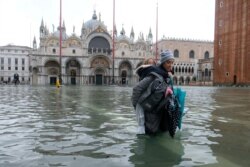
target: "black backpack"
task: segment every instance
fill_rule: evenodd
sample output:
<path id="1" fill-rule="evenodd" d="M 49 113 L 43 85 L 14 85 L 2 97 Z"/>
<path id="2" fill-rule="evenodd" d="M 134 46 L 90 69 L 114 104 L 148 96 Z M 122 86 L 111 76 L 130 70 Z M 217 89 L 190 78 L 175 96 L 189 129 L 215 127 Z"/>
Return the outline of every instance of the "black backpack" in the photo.
<path id="1" fill-rule="evenodd" d="M 148 95 L 146 99 L 141 102 L 141 105 L 144 110 L 144 112 L 150 112 L 154 113 L 159 111 L 158 110 L 160 109 L 159 103 L 160 104 L 163 99 L 164 101 L 166 89 L 168 85 L 167 84 L 163 78 L 163 77 L 156 73 L 152 72 L 151 74 L 154 78 L 152 82 L 150 84 L 147 91 L 149 91 L 151 92 L 149 96 Z"/>

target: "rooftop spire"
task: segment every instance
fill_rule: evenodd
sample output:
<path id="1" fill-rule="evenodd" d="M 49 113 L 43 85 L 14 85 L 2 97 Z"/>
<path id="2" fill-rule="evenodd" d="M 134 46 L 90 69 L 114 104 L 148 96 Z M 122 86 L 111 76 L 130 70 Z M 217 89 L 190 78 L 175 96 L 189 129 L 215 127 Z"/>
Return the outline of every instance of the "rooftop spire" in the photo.
<path id="1" fill-rule="evenodd" d="M 97 20 L 96 10 L 95 9 L 92 17 L 93 20 Z"/>

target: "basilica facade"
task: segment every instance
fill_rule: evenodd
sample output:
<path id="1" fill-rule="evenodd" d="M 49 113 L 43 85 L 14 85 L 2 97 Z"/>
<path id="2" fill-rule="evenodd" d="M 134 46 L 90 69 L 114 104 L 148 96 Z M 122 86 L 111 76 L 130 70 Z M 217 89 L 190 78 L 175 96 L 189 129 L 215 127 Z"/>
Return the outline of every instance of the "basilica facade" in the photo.
<path id="1" fill-rule="evenodd" d="M 115 29 L 114 35 L 115 33 L 115 48 L 113 48 L 112 34 L 107 29 L 103 22 L 97 18 L 95 11 L 92 17 L 89 21 L 82 23 L 81 35 L 77 36 L 74 31 L 70 36 L 66 32 L 66 28 L 64 22 L 61 28 L 62 34 L 62 43 L 61 58 L 59 54 L 60 49 L 59 45 L 60 27 L 57 28 L 57 31 L 49 32 L 42 19 L 40 30 L 40 45 L 37 49 L 35 38 L 33 42 L 33 50 L 30 55 L 31 77 L 31 81 L 32 85 L 41 85 L 54 84 L 61 71 L 62 84 L 70 85 L 98 85 L 121 84 L 132 85 L 138 81 L 138 77 L 134 74 L 134 70 L 143 62 L 144 58 L 152 55 L 151 51 L 152 43 L 152 34 L 150 30 L 145 40 L 143 34 L 140 34 L 137 40 L 133 39 L 136 37 L 132 26 L 130 34 L 128 37 L 123 27 L 119 35 Z M 114 58 L 113 55 L 113 49 L 114 51 Z"/>

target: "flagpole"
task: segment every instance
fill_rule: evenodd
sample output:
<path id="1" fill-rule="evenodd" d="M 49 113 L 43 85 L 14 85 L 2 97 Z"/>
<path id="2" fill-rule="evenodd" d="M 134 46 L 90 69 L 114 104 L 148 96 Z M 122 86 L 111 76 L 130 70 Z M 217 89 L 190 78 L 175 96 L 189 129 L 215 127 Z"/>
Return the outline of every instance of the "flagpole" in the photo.
<path id="1" fill-rule="evenodd" d="M 158 2 L 157 0 L 156 13 L 156 54 L 155 57 L 157 63 L 158 61 Z"/>
<path id="2" fill-rule="evenodd" d="M 114 63 L 115 49 L 115 40 L 114 42 L 115 34 L 114 36 L 115 32 L 114 33 L 115 29 L 115 0 L 113 0 L 113 26 L 112 41 L 112 61 L 113 59 L 112 64 L 112 84 L 114 84 Z"/>
<path id="3" fill-rule="evenodd" d="M 59 81 L 61 85 L 62 83 L 62 75 L 61 77 L 62 73 L 62 68 L 61 70 L 62 66 L 62 62 L 61 58 L 62 54 L 62 28 L 61 24 L 62 16 L 62 0 L 60 0 L 60 20 L 59 22 L 60 26 L 59 24 L 60 30 L 59 48 L 60 46 L 59 51 L 59 66 L 60 64 L 59 71 Z"/>

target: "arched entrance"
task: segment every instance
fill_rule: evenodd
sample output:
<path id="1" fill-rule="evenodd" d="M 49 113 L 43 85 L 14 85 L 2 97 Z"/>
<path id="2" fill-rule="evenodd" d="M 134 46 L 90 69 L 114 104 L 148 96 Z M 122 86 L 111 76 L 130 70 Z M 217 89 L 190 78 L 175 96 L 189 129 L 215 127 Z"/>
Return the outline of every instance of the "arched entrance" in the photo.
<path id="1" fill-rule="evenodd" d="M 179 79 L 179 85 L 183 85 L 184 83 L 184 79 L 182 75 Z"/>
<path id="2" fill-rule="evenodd" d="M 35 66 L 32 71 L 32 85 L 37 85 L 38 83 L 38 70 Z"/>
<path id="3" fill-rule="evenodd" d="M 71 69 L 70 73 L 71 79 L 71 83 L 72 85 L 76 85 L 76 70 L 75 69 Z"/>
<path id="4" fill-rule="evenodd" d="M 73 59 L 69 60 L 66 64 L 66 81 L 64 81 L 68 84 L 74 85 L 79 84 L 80 84 L 80 68 L 81 70 L 80 63 L 77 61 L 79 60 Z"/>
<path id="5" fill-rule="evenodd" d="M 107 84 L 110 82 L 109 69 L 110 64 L 108 58 L 104 56 L 97 56 L 92 60 L 91 64 L 92 74 L 89 78 L 89 83 L 92 84 L 100 85 Z"/>
<path id="6" fill-rule="evenodd" d="M 59 74 L 59 70 L 60 66 L 58 62 L 53 60 L 46 62 L 45 65 L 45 71 L 48 76 L 48 81 L 45 82 L 48 83 L 51 85 L 55 85 L 56 83 L 57 78 Z"/>
<path id="7" fill-rule="evenodd" d="M 132 76 L 132 66 L 129 61 L 124 61 L 120 64 L 119 69 L 120 80 L 119 78 L 120 82 L 120 84 L 129 84 L 127 83 L 131 80 Z"/>
<path id="8" fill-rule="evenodd" d="M 126 84 L 127 72 L 128 71 L 123 70 L 121 75 L 122 79 L 122 84 Z"/>
<path id="9" fill-rule="evenodd" d="M 96 85 L 102 85 L 103 83 L 103 77 L 105 73 L 103 69 L 96 69 L 95 73 L 95 77 Z"/>
<path id="10" fill-rule="evenodd" d="M 173 78 L 173 84 L 176 85 L 177 85 L 177 77 L 175 75 Z"/>
<path id="11" fill-rule="evenodd" d="M 190 77 L 187 77 L 186 80 L 186 85 L 189 85 L 190 81 Z"/>

